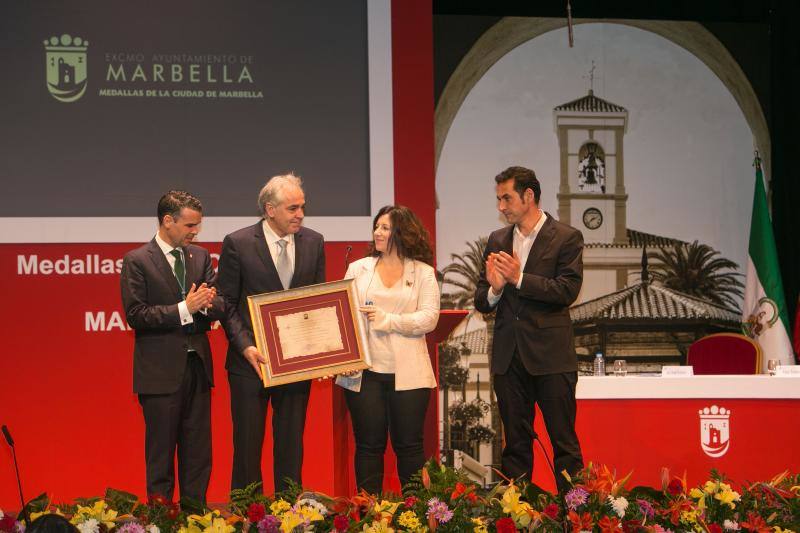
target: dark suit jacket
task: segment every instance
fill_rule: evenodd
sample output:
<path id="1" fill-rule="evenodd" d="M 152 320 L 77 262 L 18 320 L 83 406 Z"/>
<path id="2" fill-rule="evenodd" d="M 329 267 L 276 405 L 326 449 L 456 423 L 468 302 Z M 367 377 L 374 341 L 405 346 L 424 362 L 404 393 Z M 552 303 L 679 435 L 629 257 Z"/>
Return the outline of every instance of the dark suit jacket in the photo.
<path id="1" fill-rule="evenodd" d="M 521 289 L 507 283 L 496 307 L 491 373 L 502 374 L 506 372 L 516 348 L 527 371 L 533 375 L 540 375 L 577 371 L 577 363 L 569 307 L 575 301 L 581 288 L 583 267 L 582 261 L 583 237 L 577 229 L 557 221 L 549 215 L 535 240 L 523 269 Z M 484 255 L 484 264 L 474 298 L 475 308 L 482 313 L 491 312 L 487 297 L 489 284 L 485 276 L 485 261 L 490 253 L 504 251 L 511 255 L 513 251 L 513 224 L 491 233 Z"/>
<path id="2" fill-rule="evenodd" d="M 154 238 L 148 243 L 127 253 L 124 257 L 120 280 L 122 300 L 128 324 L 135 330 L 133 387 L 136 394 L 166 394 L 176 392 L 181 385 L 187 361 L 187 349 L 190 345 L 203 361 L 209 381 L 213 386 L 213 370 L 211 352 L 206 333 L 214 321 L 224 317 L 223 299 L 219 296 L 213 301 L 213 306 L 206 315 L 198 312 L 193 315 L 193 324 L 182 327 L 177 304 L 183 300 L 178 282 L 169 263 Z M 189 245 L 184 249 L 187 291 L 193 282 L 198 288 L 202 282 L 212 286 L 216 280 L 208 251 L 195 245 Z"/>
<path id="3" fill-rule="evenodd" d="M 226 368 L 230 373 L 257 378 L 257 374 L 241 354 L 247 346 L 256 346 L 249 310 L 247 296 L 283 290 L 282 285 L 265 239 L 261 220 L 254 225 L 241 229 L 225 237 L 220 258 L 218 285 L 226 301 L 226 317 L 223 323 L 229 342 L 226 363 Z M 325 282 L 325 261 L 323 236 L 303 226 L 295 236 L 295 260 L 293 276 L 289 287 L 293 288 Z"/>

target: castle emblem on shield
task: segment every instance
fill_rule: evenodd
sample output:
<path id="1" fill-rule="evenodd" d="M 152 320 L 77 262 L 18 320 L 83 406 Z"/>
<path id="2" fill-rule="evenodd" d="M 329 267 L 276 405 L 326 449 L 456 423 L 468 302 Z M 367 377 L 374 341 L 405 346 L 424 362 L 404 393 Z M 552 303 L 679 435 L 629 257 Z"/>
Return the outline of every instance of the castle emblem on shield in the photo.
<path id="1" fill-rule="evenodd" d="M 730 419 L 731 411 L 713 404 L 710 408 L 706 407 L 699 411 L 700 425 L 700 436 L 701 446 L 705 454 L 711 457 L 716 458 L 723 456 L 729 450 L 730 440 Z"/>
<path id="2" fill-rule="evenodd" d="M 73 102 L 79 99 L 85 92 L 87 83 L 87 50 L 89 43 L 80 37 L 72 37 L 68 33 L 58 37 L 54 36 L 44 41 L 46 56 L 46 71 L 47 87 L 51 95 L 56 99 L 62 102 Z"/>

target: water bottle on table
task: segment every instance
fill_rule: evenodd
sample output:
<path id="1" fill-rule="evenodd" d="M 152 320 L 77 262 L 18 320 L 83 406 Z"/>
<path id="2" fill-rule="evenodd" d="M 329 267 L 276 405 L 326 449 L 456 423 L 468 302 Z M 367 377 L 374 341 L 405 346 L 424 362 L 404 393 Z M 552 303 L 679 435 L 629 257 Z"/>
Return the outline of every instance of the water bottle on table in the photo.
<path id="1" fill-rule="evenodd" d="M 593 376 L 606 376 L 605 369 L 605 360 L 601 351 L 597 351 L 595 357 L 593 365 Z"/>

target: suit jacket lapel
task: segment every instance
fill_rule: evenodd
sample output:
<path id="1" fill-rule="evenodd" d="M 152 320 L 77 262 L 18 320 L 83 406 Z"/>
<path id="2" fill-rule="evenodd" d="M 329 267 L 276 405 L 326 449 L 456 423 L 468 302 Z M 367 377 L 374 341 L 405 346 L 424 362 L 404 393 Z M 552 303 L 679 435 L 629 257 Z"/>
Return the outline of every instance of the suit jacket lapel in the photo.
<path id="1" fill-rule="evenodd" d="M 306 253 L 304 246 L 304 240 L 302 237 L 302 229 L 294 234 L 294 250 L 295 254 L 294 259 L 294 267 L 290 284 L 290 288 L 295 287 L 295 286 L 299 279 L 299 275 Z"/>
<path id="2" fill-rule="evenodd" d="M 508 225 L 506 234 L 503 237 L 501 241 L 501 251 L 504 251 L 510 255 L 513 255 L 513 239 L 515 227 L 513 224 L 509 226 Z"/>
<path id="3" fill-rule="evenodd" d="M 547 218 L 535 239 L 530 251 L 526 262 L 523 269 L 524 272 L 529 272 L 549 247 L 552 240 L 555 234 L 555 228 L 552 217 L 547 213 Z"/>
<path id="4" fill-rule="evenodd" d="M 265 268 L 269 283 L 270 286 L 282 286 L 277 270 L 271 256 L 262 227 L 262 223 L 260 220 L 254 227 L 254 245 L 257 256 L 259 257 Z"/>
<path id="5" fill-rule="evenodd" d="M 149 242 L 148 250 L 150 254 L 153 264 L 162 275 L 165 280 L 176 295 L 181 295 L 181 290 L 172 268 L 166 258 L 163 252 L 154 239 Z M 188 271 L 187 273 L 187 280 L 188 278 Z"/>
<path id="6" fill-rule="evenodd" d="M 185 289 L 187 293 L 190 289 L 192 284 L 196 278 L 197 275 L 196 268 L 193 257 L 189 252 L 188 247 L 184 247 L 183 252 L 185 264 L 185 282 L 186 286 Z"/>

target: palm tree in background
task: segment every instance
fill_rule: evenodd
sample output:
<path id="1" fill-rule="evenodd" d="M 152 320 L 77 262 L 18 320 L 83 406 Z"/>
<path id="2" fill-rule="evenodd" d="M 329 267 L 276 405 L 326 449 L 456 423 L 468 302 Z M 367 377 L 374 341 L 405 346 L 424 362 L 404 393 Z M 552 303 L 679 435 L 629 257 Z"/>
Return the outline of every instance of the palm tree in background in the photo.
<path id="1" fill-rule="evenodd" d="M 700 244 L 696 240 L 690 244 L 677 242 L 671 247 L 662 247 L 657 251 L 647 253 L 648 257 L 656 260 L 661 263 L 653 266 L 652 275 L 654 279 L 661 282 L 665 287 L 706 300 L 721 306 L 739 310 L 744 286 L 740 279 L 743 275 L 737 272 L 738 264 L 721 256 L 719 252 L 705 244 Z"/>
<path id="2" fill-rule="evenodd" d="M 483 265 L 483 255 L 488 241 L 487 237 L 481 237 L 472 242 L 465 242 L 469 249 L 461 254 L 451 254 L 451 263 L 442 270 L 443 285 L 453 285 L 458 291 L 442 294 L 442 306 L 458 309 L 474 309 L 474 295 Z"/>

